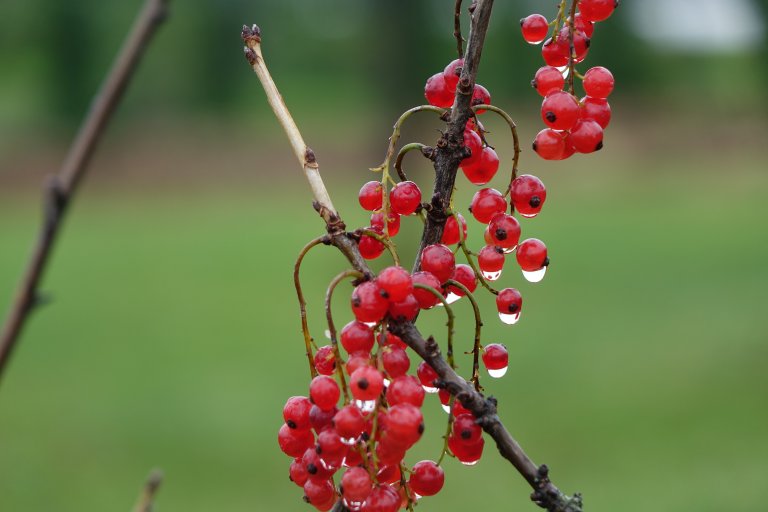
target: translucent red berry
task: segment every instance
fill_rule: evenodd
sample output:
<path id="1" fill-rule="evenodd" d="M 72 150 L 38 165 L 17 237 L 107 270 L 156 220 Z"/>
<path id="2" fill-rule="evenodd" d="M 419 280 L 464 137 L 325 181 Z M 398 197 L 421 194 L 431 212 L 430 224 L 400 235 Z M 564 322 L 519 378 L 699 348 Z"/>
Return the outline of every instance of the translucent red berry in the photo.
<path id="1" fill-rule="evenodd" d="M 332 420 L 337 411 L 335 406 L 331 410 L 325 411 L 320 408 L 316 405 L 314 405 L 310 411 L 310 422 L 312 429 L 316 432 L 320 432 L 325 429 L 331 427 Z"/>
<path id="2" fill-rule="evenodd" d="M 446 85 L 454 93 L 459 80 L 459 74 L 456 73 L 458 69 L 463 66 L 463 59 L 456 59 L 447 65 L 444 70 L 443 73 Z"/>
<path id="3" fill-rule="evenodd" d="M 546 199 L 546 188 L 539 178 L 534 176 L 525 174 L 519 176 L 514 179 L 511 185 L 511 200 L 514 207 L 519 213 L 525 217 L 534 217 L 540 212 Z"/>
<path id="4" fill-rule="evenodd" d="M 337 434 L 343 439 L 356 439 L 362 433 L 365 426 L 365 421 L 359 408 L 353 405 L 347 405 L 338 411 L 332 419 L 332 424 Z"/>
<path id="5" fill-rule="evenodd" d="M 384 292 L 375 281 L 367 281 L 360 284 L 354 289 L 351 299 L 351 304 L 353 312 L 357 320 L 367 323 L 376 323 L 380 321 L 387 312 L 389 305 Z"/>
<path id="6" fill-rule="evenodd" d="M 383 204 L 383 188 L 380 182 L 376 181 L 369 181 L 363 185 L 359 192 L 359 200 L 360 204 L 365 210 L 372 211 L 381 209 Z"/>
<path id="7" fill-rule="evenodd" d="M 335 499 L 335 490 L 331 482 L 326 480 L 322 481 L 317 481 L 309 479 L 304 486 L 304 492 L 309 503 L 321 510 L 329 510 L 322 505 Z"/>
<path id="8" fill-rule="evenodd" d="M 388 300 L 394 302 L 398 302 L 403 300 L 414 291 L 411 277 L 409 272 L 401 267 L 397 266 L 391 266 L 382 270 L 376 280 L 379 286 L 386 292 Z"/>
<path id="9" fill-rule="evenodd" d="M 424 430 L 423 416 L 419 408 L 409 403 L 400 403 L 389 408 L 386 417 L 385 427 L 388 435 L 392 436 L 397 442 L 410 446 L 414 444 L 421 436 Z"/>
<path id="10" fill-rule="evenodd" d="M 413 294 L 421 309 L 428 309 L 433 307 L 440 301 L 434 294 L 427 290 L 418 288 L 415 287 Z M 432 273 L 425 271 L 413 273 L 412 278 L 414 284 L 421 284 L 429 286 L 439 291 L 441 283 Z"/>
<path id="11" fill-rule="evenodd" d="M 481 105 L 491 105 L 491 96 L 488 90 L 483 86 L 477 83 L 474 88 L 471 103 L 472 106 Z M 485 109 L 475 111 L 477 115 L 481 114 L 485 112 Z"/>
<path id="12" fill-rule="evenodd" d="M 582 17 L 580 13 L 576 13 L 574 20 L 574 27 L 575 29 L 583 32 L 590 39 L 593 35 L 594 29 L 594 23 L 586 20 Z M 570 20 L 570 17 L 567 19 Z"/>
<path id="13" fill-rule="evenodd" d="M 610 95 L 614 87 L 614 78 L 611 72 L 606 67 L 598 66 L 589 69 L 584 76 L 583 85 L 585 93 L 589 96 L 594 98 L 605 99 Z"/>
<path id="14" fill-rule="evenodd" d="M 408 348 L 408 345 L 398 336 L 393 333 L 389 332 L 385 332 L 384 336 L 380 336 L 378 339 L 379 343 L 383 346 L 392 345 L 404 349 L 404 350 Z"/>
<path id="15" fill-rule="evenodd" d="M 417 368 L 417 374 L 418 378 L 425 390 L 430 393 L 435 393 L 438 389 L 435 385 L 435 380 L 439 379 L 438 375 L 430 365 L 424 361 L 422 361 Z"/>
<path id="16" fill-rule="evenodd" d="M 369 352 L 355 352 L 350 354 L 348 359 L 345 365 L 345 368 L 350 375 L 360 367 L 371 366 L 371 360 Z"/>
<path id="17" fill-rule="evenodd" d="M 525 41 L 531 44 L 540 44 L 547 36 L 549 28 L 548 20 L 542 14 L 532 14 L 520 20 L 522 34 Z"/>
<path id="18" fill-rule="evenodd" d="M 421 384 L 415 377 L 408 375 L 403 375 L 396 378 L 391 382 L 386 394 L 388 405 L 394 405 L 402 403 L 409 403 L 420 408 L 423 403 L 425 396 L 425 391 Z"/>
<path id="19" fill-rule="evenodd" d="M 565 80 L 562 74 L 557 68 L 550 66 L 543 66 L 537 70 L 531 83 L 531 84 L 541 96 L 545 97 L 550 93 L 562 90 L 565 84 Z"/>
<path id="20" fill-rule="evenodd" d="M 607 19 L 618 5 L 618 0 L 580 0 L 578 5 L 580 13 L 583 19 L 594 22 L 598 22 Z"/>
<path id="21" fill-rule="evenodd" d="M 351 321 L 342 328 L 340 336 L 341 344 L 348 353 L 352 353 L 360 351 L 369 352 L 372 348 L 375 342 L 374 333 L 372 329 L 367 325 L 359 321 Z"/>
<path id="22" fill-rule="evenodd" d="M 302 430 L 306 430 L 310 428 L 309 415 L 312 405 L 312 404 L 308 398 L 303 396 L 294 396 L 289 398 L 283 409 L 283 416 L 286 424 L 289 428 Z"/>
<path id="23" fill-rule="evenodd" d="M 573 41 L 575 57 L 574 62 L 579 63 L 583 61 L 587 56 L 590 45 L 590 40 L 584 32 L 576 30 L 574 33 Z M 557 35 L 558 43 L 563 46 L 570 49 L 570 27 L 564 26 Z"/>
<path id="24" fill-rule="evenodd" d="M 340 390 L 335 380 L 328 376 L 321 375 L 314 378 L 310 385 L 310 397 L 313 403 L 323 410 L 328 411 L 333 409 L 338 401 L 340 396 Z"/>
<path id="25" fill-rule="evenodd" d="M 300 459 L 294 459 L 289 468 L 289 479 L 301 488 L 305 484 L 308 478 L 308 474 Z"/>
<path id="26" fill-rule="evenodd" d="M 401 499 L 397 491 L 388 485 L 375 487 L 362 506 L 361 512 L 397 512 L 400 507 Z"/>
<path id="27" fill-rule="evenodd" d="M 521 231 L 519 223 L 515 217 L 503 213 L 499 213 L 494 216 L 489 224 L 489 233 L 495 245 L 505 249 L 513 249 L 518 243 Z"/>
<path id="28" fill-rule="evenodd" d="M 441 243 L 447 245 L 453 245 L 459 243 L 459 240 L 466 239 L 467 231 L 467 226 L 466 221 L 462 215 L 460 213 L 450 216 L 446 221 L 441 239 Z M 461 230 L 463 234 L 460 235 L 459 224 L 461 224 Z M 456 216 L 459 220 L 457 221 Z"/>
<path id="29" fill-rule="evenodd" d="M 350 375 L 350 390 L 355 399 L 364 401 L 368 401 L 377 399 L 383 390 L 383 377 L 377 369 L 369 366 L 365 366 L 357 369 Z"/>
<path id="30" fill-rule="evenodd" d="M 401 215 L 410 215 L 415 212 L 421 201 L 421 192 L 418 186 L 413 181 L 405 181 L 397 184 L 390 192 L 390 201 L 392 210 Z"/>
<path id="31" fill-rule="evenodd" d="M 482 149 L 479 160 L 471 164 L 463 164 L 461 167 L 467 179 L 472 183 L 476 185 L 483 185 L 492 180 L 498 170 L 499 164 L 499 159 L 494 149 L 490 147 L 486 147 Z"/>
<path id="32" fill-rule="evenodd" d="M 487 245 L 482 248 L 478 254 L 478 264 L 479 268 L 482 273 L 484 278 L 491 281 L 495 281 L 500 277 L 505 261 L 505 255 L 503 249 L 494 245 Z"/>
<path id="33" fill-rule="evenodd" d="M 313 360 L 318 373 L 322 375 L 332 375 L 336 367 L 335 356 L 333 346 L 329 345 L 325 345 L 320 347 L 315 354 Z"/>
<path id="34" fill-rule="evenodd" d="M 554 130 L 550 128 L 546 128 L 538 133 L 535 138 L 533 144 L 533 150 L 542 158 L 546 160 L 561 160 L 566 152 L 566 147 L 565 134 Z"/>
<path id="35" fill-rule="evenodd" d="M 460 438 L 467 443 L 475 443 L 482 437 L 482 429 L 476 422 L 475 417 L 471 414 L 465 414 L 456 414 L 452 427 L 452 435 Z"/>
<path id="36" fill-rule="evenodd" d="M 387 232 L 388 236 L 393 237 L 397 235 L 400 229 L 401 222 L 400 221 L 400 215 L 391 211 L 387 217 Z M 383 212 L 379 212 L 371 214 L 371 226 L 375 231 L 383 233 L 384 231 L 385 217 Z"/>
<path id="37" fill-rule="evenodd" d="M 470 156 L 462 160 L 461 167 L 473 165 L 480 161 L 482 155 L 483 145 L 481 137 L 473 130 L 469 129 L 465 129 L 463 136 L 464 144 L 471 152 Z"/>
<path id="38" fill-rule="evenodd" d="M 479 461 L 482 455 L 484 446 L 484 438 L 481 437 L 476 443 L 465 443 L 460 437 L 450 436 L 448 440 L 448 446 L 451 451 L 462 464 L 469 465 L 474 465 Z"/>
<path id="39" fill-rule="evenodd" d="M 385 245 L 377 239 L 371 236 L 363 234 L 358 244 L 358 248 L 362 257 L 368 260 L 372 260 L 378 258 L 382 254 L 385 249 Z M 373 229 L 373 231 L 381 233 L 379 230 Z"/>
<path id="40" fill-rule="evenodd" d="M 425 97 L 430 105 L 431 105 L 443 108 L 448 108 L 452 106 L 454 101 L 454 95 L 448 85 L 442 72 L 434 75 L 428 79 L 425 85 Z"/>
<path id="41" fill-rule="evenodd" d="M 300 457 L 304 454 L 306 450 L 314 445 L 314 436 L 310 430 L 291 429 L 287 424 L 283 424 L 279 430 L 278 435 L 278 444 L 283 453 L 291 457 Z"/>
<path id="42" fill-rule="evenodd" d="M 507 288 L 500 291 L 496 298 L 497 309 L 501 320 L 505 323 L 510 324 L 516 323 L 518 321 L 522 306 L 522 298 L 518 290 L 511 288 Z"/>
<path id="43" fill-rule="evenodd" d="M 363 502 L 370 494 L 372 490 L 372 480 L 367 470 L 361 467 L 354 467 L 346 470 L 341 480 L 341 487 L 343 490 L 343 496 L 347 502 Z"/>
<path id="44" fill-rule="evenodd" d="M 457 264 L 455 270 L 451 279 L 458 282 L 466 287 L 470 292 L 474 292 L 477 287 L 477 279 L 474 271 L 468 264 Z M 461 297 L 465 295 L 464 291 L 453 285 L 448 285 L 447 291 L 459 297 Z"/>
<path id="45" fill-rule="evenodd" d="M 410 367 L 410 360 L 404 349 L 394 345 L 387 345 L 381 351 L 381 357 L 382 365 L 387 374 L 390 379 L 394 379 L 406 374 L 406 373 Z"/>
<path id="46" fill-rule="evenodd" d="M 495 343 L 484 346 L 482 354 L 482 361 L 489 373 L 493 377 L 498 378 L 504 375 L 508 367 L 508 351 L 504 345 Z"/>
<path id="47" fill-rule="evenodd" d="M 581 99 L 581 111 L 580 115 L 582 119 L 592 119 L 595 121 L 604 129 L 609 125 L 611 118 L 611 109 L 607 100 L 603 99 L 593 98 L 588 96 Z"/>
<path id="48" fill-rule="evenodd" d="M 557 130 L 570 130 L 578 119 L 580 114 L 578 100 L 572 95 L 564 91 L 557 91 L 549 94 L 543 101 L 541 108 L 541 116 L 544 122 L 551 128 Z"/>
<path id="49" fill-rule="evenodd" d="M 542 47 L 542 57 L 547 65 L 555 67 L 562 67 L 568 64 L 569 60 L 569 54 L 570 52 L 569 45 L 563 44 L 558 40 L 553 40 L 552 38 L 548 38 L 544 43 Z"/>
<path id="50" fill-rule="evenodd" d="M 532 238 L 521 242 L 518 247 L 516 255 L 517 261 L 522 270 L 529 272 L 536 271 L 549 264 L 549 260 L 547 256 L 547 249 L 544 243 L 540 240 Z"/>
<path id="51" fill-rule="evenodd" d="M 421 268 L 425 271 L 430 273 L 436 277 L 441 284 L 451 278 L 455 268 L 455 257 L 452 250 L 445 245 L 441 244 L 433 244 L 425 247 L 421 254 Z"/>
<path id="52" fill-rule="evenodd" d="M 416 463 L 412 470 L 410 478 L 408 483 L 413 491 L 417 494 L 423 496 L 432 496 L 438 493 L 443 487 L 445 478 L 443 469 L 434 462 L 427 460 Z"/>
<path id="53" fill-rule="evenodd" d="M 316 446 L 315 450 L 326 467 L 336 469 L 340 468 L 344 459 L 348 451 L 348 447 L 339 435 L 335 430 L 328 429 L 318 434 Z"/>
<path id="54" fill-rule="evenodd" d="M 399 319 L 411 320 L 415 319 L 420 309 L 420 304 L 414 294 L 409 294 L 403 301 L 397 302 L 390 302 L 388 313 L 390 317 L 396 320 Z M 414 293 L 418 292 L 414 289 Z"/>
<path id="55" fill-rule="evenodd" d="M 470 207 L 470 211 L 477 221 L 485 224 L 489 223 L 492 217 L 497 213 L 506 211 L 507 203 L 503 196 L 498 190 L 491 188 L 479 189 L 474 195 Z"/>
<path id="56" fill-rule="evenodd" d="M 572 129 L 569 140 L 576 152 L 583 153 L 590 153 L 602 149 L 603 145 L 603 128 L 595 120 L 589 119 L 579 119 Z"/>

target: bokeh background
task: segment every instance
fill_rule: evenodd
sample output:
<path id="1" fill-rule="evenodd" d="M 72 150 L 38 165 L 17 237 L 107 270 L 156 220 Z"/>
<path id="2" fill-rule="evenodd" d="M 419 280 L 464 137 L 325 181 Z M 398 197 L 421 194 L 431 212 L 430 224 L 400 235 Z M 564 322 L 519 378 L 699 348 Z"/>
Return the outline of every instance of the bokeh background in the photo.
<path id="1" fill-rule="evenodd" d="M 160 467 L 167 473 L 157 509 L 193 511 L 308 510 L 287 475 L 288 461 L 275 442 L 287 396 L 306 393 L 308 382 L 291 274 L 295 254 L 324 227 L 311 209 L 308 188 L 241 52 L 240 25 L 259 22 L 268 63 L 309 144 L 315 149 L 334 201 L 351 227 L 368 222 L 356 202 L 356 191 L 382 159 L 392 124 L 402 110 L 423 102 L 423 82 L 453 58 L 452 1 L 178 0 L 149 51 L 99 148 L 69 218 L 42 287 L 52 302 L 35 312 L 0 386 L 0 511 L 128 511 L 149 468 Z M 509 328 L 494 320 L 492 299 L 480 293 L 486 312 L 486 340 L 504 342 L 511 351 L 511 367 L 505 379 L 484 383 L 499 400 L 501 416 L 535 461 L 549 463 L 559 487 L 584 492 L 589 510 L 756 511 L 768 504 L 768 268 L 768 96 L 767 1 L 729 0 L 627 0 L 608 22 L 598 25 L 586 65 L 606 65 L 616 77 L 612 119 L 602 152 L 557 163 L 543 162 L 527 147 L 542 123 L 537 118 L 540 100 L 528 83 L 540 63 L 539 50 L 522 43 L 517 20 L 533 11 L 552 16 L 556 2 L 497 2 L 478 79 L 517 121 L 524 144 L 521 169 L 540 176 L 548 186 L 548 203 L 539 218 L 523 221 L 523 234 L 546 240 L 554 263 L 542 284 L 527 284 L 511 266 L 500 282 L 521 288 L 527 302 L 521 323 Z M 40 222 L 40 185 L 56 170 L 90 100 L 141 2 L 3 0 L 0 17 L 0 311 L 6 310 Z M 533 510 L 523 480 L 487 445 L 482 463 L 469 469 L 447 461 L 448 489 L 418 507 L 427 510 L 467 510 L 481 506 Z M 336 252 L 317 248 L 303 271 L 314 336 L 323 340 L 321 303 L 328 280 L 345 266 Z M 426 403 L 427 434 L 409 459 L 436 457 L 445 420 L 436 398 Z M 408 123 L 403 141 L 435 142 L 441 124 L 427 114 Z M 484 118 L 506 171 L 512 149 L 504 124 Z M 468 304 L 459 303 L 458 343 L 470 346 L 472 324 Z M 405 259 L 414 251 L 418 222 L 406 222 L 397 243 Z M 408 157 L 406 168 L 425 190 L 430 189 L 428 162 Z M 442 311 L 423 314 L 423 330 L 444 337 Z M 457 205 L 467 206 L 475 188 L 460 180 Z M 351 317 L 339 293 L 337 324 Z M 473 224 L 470 239 L 479 248 L 481 229 Z M 493 184 L 501 189 L 508 178 L 502 170 Z M 462 371 L 471 368 L 468 356 L 459 357 Z"/>

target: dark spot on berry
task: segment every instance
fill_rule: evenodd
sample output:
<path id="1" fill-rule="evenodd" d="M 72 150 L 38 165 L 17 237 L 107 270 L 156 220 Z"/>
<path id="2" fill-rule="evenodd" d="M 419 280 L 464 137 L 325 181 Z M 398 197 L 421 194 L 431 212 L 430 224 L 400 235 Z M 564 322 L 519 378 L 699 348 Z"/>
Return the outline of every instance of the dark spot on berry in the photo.
<path id="1" fill-rule="evenodd" d="M 532 145 L 532 149 L 535 151 L 537 151 L 537 143 L 534 141 Z"/>
<path id="2" fill-rule="evenodd" d="M 542 266 L 545 267 L 549 266 L 550 262 L 550 261 L 549 257 L 546 257 L 544 261 Z"/>
<path id="3" fill-rule="evenodd" d="M 425 428 L 425 426 L 423 422 L 421 422 L 418 427 L 418 433 L 421 434 L 424 432 Z"/>
<path id="4" fill-rule="evenodd" d="M 289 428 L 294 429 L 295 429 L 297 425 L 296 424 L 293 420 L 289 420 L 285 422 L 287 423 L 286 424 Z"/>
<path id="5" fill-rule="evenodd" d="M 470 431 L 466 429 L 464 430 L 462 430 L 460 435 L 462 439 L 468 440 L 471 436 L 471 431 Z"/>
<path id="6" fill-rule="evenodd" d="M 537 207 L 541 204 L 541 200 L 539 196 L 533 196 L 529 201 L 529 205 L 533 208 Z"/>
<path id="7" fill-rule="evenodd" d="M 553 123 L 556 121 L 557 117 L 554 112 L 550 111 L 547 111 L 544 116 L 548 122 Z"/>
<path id="8" fill-rule="evenodd" d="M 585 47 L 588 48 L 590 47 L 591 43 L 591 39 L 587 38 L 585 42 Z"/>
<path id="9" fill-rule="evenodd" d="M 360 307 L 361 303 L 361 301 L 359 297 L 355 296 L 353 296 L 351 302 L 353 307 Z"/>
<path id="10" fill-rule="evenodd" d="M 537 87 L 537 82 L 535 79 L 531 81 L 531 85 L 535 90 Z"/>
<path id="11" fill-rule="evenodd" d="M 360 436 L 362 440 L 367 442 L 370 438 L 370 436 L 368 432 L 362 432 Z"/>
<path id="12" fill-rule="evenodd" d="M 518 305 L 515 303 L 513 303 L 509 305 L 508 309 L 510 313 L 515 313 L 518 309 Z"/>
<path id="13" fill-rule="evenodd" d="M 360 378 L 362 379 L 358 380 L 357 385 L 360 389 L 364 390 L 368 388 L 369 386 L 369 382 L 364 378 Z"/>
<path id="14" fill-rule="evenodd" d="M 595 151 L 598 151 L 602 149 L 603 147 L 603 140 L 599 141 L 595 147 Z"/>
<path id="15" fill-rule="evenodd" d="M 315 463 L 309 463 L 307 466 L 307 472 L 312 475 L 317 474 L 318 470 L 318 468 L 313 464 Z"/>
<path id="16" fill-rule="evenodd" d="M 507 231 L 501 228 L 497 228 L 495 232 L 495 238 L 498 240 L 502 241 L 506 239 L 507 237 Z"/>
<path id="17" fill-rule="evenodd" d="M 387 299 L 389 298 L 389 294 L 383 289 L 382 290 L 381 288 L 379 293 L 381 297 Z"/>
<path id="18" fill-rule="evenodd" d="M 310 503 L 310 498 L 309 500 L 308 496 L 304 495 L 302 498 L 304 502 L 309 503 Z"/>
<path id="19" fill-rule="evenodd" d="M 289 480 L 292 482 L 294 482 L 293 478 L 289 475 Z"/>
<path id="20" fill-rule="evenodd" d="M 520 19 L 520 25 L 522 26 L 524 24 L 525 18 L 521 18 L 523 19 Z"/>
<path id="21" fill-rule="evenodd" d="M 504 250 L 500 247 L 496 246 L 494 246 L 494 250 L 499 254 L 504 254 Z"/>

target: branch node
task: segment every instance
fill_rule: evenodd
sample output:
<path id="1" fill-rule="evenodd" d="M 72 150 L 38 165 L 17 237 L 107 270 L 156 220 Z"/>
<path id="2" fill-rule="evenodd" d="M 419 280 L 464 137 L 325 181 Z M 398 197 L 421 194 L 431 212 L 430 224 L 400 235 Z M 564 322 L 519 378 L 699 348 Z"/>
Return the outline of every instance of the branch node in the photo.
<path id="1" fill-rule="evenodd" d="M 435 148 L 429 146 L 425 146 L 421 148 L 421 152 L 423 156 L 432 161 L 434 161 L 436 157 L 436 153 Z"/>
<path id="2" fill-rule="evenodd" d="M 258 57 L 255 51 L 251 48 L 247 46 L 246 45 L 243 49 L 244 53 L 245 56 L 251 66 L 257 65 L 258 61 Z"/>
<path id="3" fill-rule="evenodd" d="M 243 25 L 243 28 L 241 32 L 241 36 L 243 41 L 246 45 L 251 46 L 251 44 L 261 44 L 261 31 L 258 25 L 254 24 L 250 27 L 246 26 L 248 25 Z"/>
<path id="4" fill-rule="evenodd" d="M 316 157 L 314 152 L 311 148 L 307 147 L 305 152 L 304 161 L 305 166 L 315 169 L 319 168 Z"/>

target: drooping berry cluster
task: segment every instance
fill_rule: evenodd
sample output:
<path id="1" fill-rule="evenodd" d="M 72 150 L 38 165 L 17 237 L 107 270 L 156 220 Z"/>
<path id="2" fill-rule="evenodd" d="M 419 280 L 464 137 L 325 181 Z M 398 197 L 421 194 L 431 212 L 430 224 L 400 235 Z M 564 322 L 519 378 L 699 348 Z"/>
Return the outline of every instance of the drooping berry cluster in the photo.
<path id="1" fill-rule="evenodd" d="M 542 14 L 533 14 L 521 20 L 522 37 L 531 44 L 543 43 L 541 51 L 546 65 L 537 71 L 531 84 L 542 97 L 541 117 L 547 127 L 539 132 L 534 139 L 533 148 L 540 157 L 547 160 L 560 160 L 568 158 L 575 153 L 590 153 L 603 148 L 603 132 L 610 122 L 611 110 L 607 98 L 614 88 L 614 78 L 609 70 L 600 66 L 590 68 L 583 76 L 578 74 L 575 65 L 582 62 L 588 54 L 595 23 L 607 19 L 618 4 L 618 0 L 580 0 L 572 6 L 577 9 L 573 18 L 564 16 L 567 2 L 562 2 L 557 17 L 550 22 Z M 575 96 L 573 76 L 568 75 L 573 74 L 581 79 L 585 95 L 580 100 Z M 551 26 L 553 34 L 547 38 Z"/>

